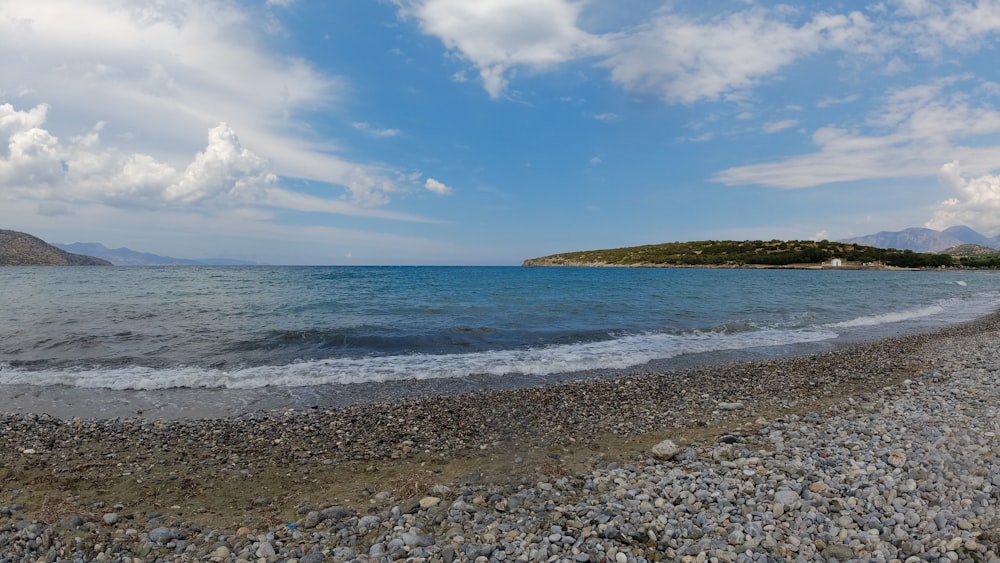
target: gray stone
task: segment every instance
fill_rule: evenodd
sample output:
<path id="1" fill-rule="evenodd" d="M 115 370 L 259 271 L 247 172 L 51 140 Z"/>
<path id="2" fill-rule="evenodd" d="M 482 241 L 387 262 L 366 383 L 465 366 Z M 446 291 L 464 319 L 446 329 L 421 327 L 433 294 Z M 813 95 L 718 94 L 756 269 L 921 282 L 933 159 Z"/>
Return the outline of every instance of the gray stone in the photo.
<path id="1" fill-rule="evenodd" d="M 673 441 L 666 439 L 653 446 L 651 450 L 652 455 L 656 458 L 664 461 L 672 459 L 674 455 L 678 454 L 679 448 Z"/>
<path id="2" fill-rule="evenodd" d="M 179 536 L 179 532 L 175 528 L 165 527 L 157 527 L 150 531 L 148 535 L 150 541 L 156 543 L 164 543 L 171 540 L 177 539 Z"/>
<path id="3" fill-rule="evenodd" d="M 855 557 L 853 550 L 849 546 L 841 544 L 831 544 L 822 550 L 822 555 L 828 559 L 835 559 L 838 561 L 847 561 Z"/>
<path id="4" fill-rule="evenodd" d="M 774 492 L 774 502 L 787 506 L 789 506 L 800 500 L 800 496 L 798 492 L 787 489 L 784 489 Z"/>

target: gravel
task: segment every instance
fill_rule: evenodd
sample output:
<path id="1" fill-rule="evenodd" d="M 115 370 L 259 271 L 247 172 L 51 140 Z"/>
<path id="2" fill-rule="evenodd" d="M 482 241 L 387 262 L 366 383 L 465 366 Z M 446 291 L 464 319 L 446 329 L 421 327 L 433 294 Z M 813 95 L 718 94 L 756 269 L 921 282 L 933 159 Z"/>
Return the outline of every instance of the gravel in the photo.
<path id="1" fill-rule="evenodd" d="M 1000 561 L 1000 326 L 996 315 L 932 334 L 859 345 L 821 355 L 509 391 L 419 399 L 314 412 L 264 412 L 228 419 L 169 422 L 139 419 L 58 419 L 43 415 L 6 415 L 0 419 L 0 561 L 609 561 L 626 563 L 648 561 Z M 322 493 L 322 481 L 344 466 L 424 466 L 436 459 L 476 459 L 476 455 L 502 459 L 508 479 L 474 473 L 448 480 L 441 474 L 392 487 L 371 473 L 350 486 L 372 483 L 365 503 L 334 503 Z M 176 512 L 183 492 L 238 506 L 230 514 L 268 514 L 272 518 L 211 524 L 212 513 Z M 254 474 L 285 472 L 299 484 L 293 500 L 278 487 L 255 491 Z M 570 470 L 554 445 L 593 445 L 587 463 Z M 212 474 L 237 485 L 216 490 L 195 478 Z M 542 473 L 517 472 L 533 462 L 548 468 Z M 540 458 L 523 458 L 531 448 L 548 447 Z"/>

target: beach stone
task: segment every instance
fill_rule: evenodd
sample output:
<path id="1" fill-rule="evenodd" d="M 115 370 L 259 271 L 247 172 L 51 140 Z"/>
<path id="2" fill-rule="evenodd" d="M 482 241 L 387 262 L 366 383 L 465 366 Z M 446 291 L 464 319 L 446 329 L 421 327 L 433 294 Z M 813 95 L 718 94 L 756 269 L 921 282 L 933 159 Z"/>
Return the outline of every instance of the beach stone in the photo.
<path id="1" fill-rule="evenodd" d="M 719 409 L 724 410 L 740 410 L 745 408 L 745 403 L 736 401 L 738 402 L 721 402 L 717 405 Z"/>
<path id="2" fill-rule="evenodd" d="M 440 498 L 432 496 L 428 496 L 423 498 L 419 502 L 419 507 L 422 509 L 426 509 L 437 505 L 441 502 Z"/>
<path id="3" fill-rule="evenodd" d="M 343 507 L 337 506 L 333 506 L 320 511 L 320 516 L 322 521 L 331 520 L 340 520 L 344 518 L 348 513 Z"/>
<path id="4" fill-rule="evenodd" d="M 427 547 L 434 545 L 435 541 L 433 537 L 429 535 L 412 533 L 410 532 L 404 532 L 400 537 L 405 545 L 411 547 Z"/>
<path id="5" fill-rule="evenodd" d="M 256 557 L 261 558 L 268 559 L 276 557 L 276 552 L 274 548 L 271 543 L 267 541 L 260 542 L 260 544 L 255 553 Z"/>
<path id="6" fill-rule="evenodd" d="M 794 503 L 799 501 L 800 497 L 798 492 L 787 489 L 784 489 L 774 492 L 774 503 L 786 506 L 792 505 Z"/>
<path id="7" fill-rule="evenodd" d="M 677 445 L 673 441 L 666 439 L 653 446 L 651 450 L 654 457 L 660 460 L 666 461 L 669 460 L 678 453 L 679 449 Z"/>
<path id="8" fill-rule="evenodd" d="M 838 561 L 847 561 L 852 559 L 856 556 L 853 551 L 849 546 L 841 544 L 831 544 L 822 549 L 822 555 L 828 559 L 835 559 Z"/>
<path id="9" fill-rule="evenodd" d="M 303 521 L 302 526 L 307 529 L 315 528 L 321 521 L 322 519 L 319 511 L 309 511 Z"/>
<path id="10" fill-rule="evenodd" d="M 104 522 L 108 525 L 115 525 L 118 521 L 119 517 L 117 513 L 111 512 L 113 513 L 105 513 L 102 518 Z"/>
<path id="11" fill-rule="evenodd" d="M 896 449 L 890 453 L 887 459 L 887 463 L 895 467 L 900 467 L 906 463 L 906 455 L 904 451 L 900 449 Z"/>
<path id="12" fill-rule="evenodd" d="M 231 553 L 230 549 L 226 546 L 219 546 L 214 550 L 213 550 L 209 556 L 209 559 L 214 562 L 221 563 L 229 560 Z"/>
<path id="13" fill-rule="evenodd" d="M 167 527 L 157 527 L 150 531 L 148 535 L 150 541 L 154 543 L 164 543 L 171 540 L 177 539 L 179 536 L 178 529 Z"/>

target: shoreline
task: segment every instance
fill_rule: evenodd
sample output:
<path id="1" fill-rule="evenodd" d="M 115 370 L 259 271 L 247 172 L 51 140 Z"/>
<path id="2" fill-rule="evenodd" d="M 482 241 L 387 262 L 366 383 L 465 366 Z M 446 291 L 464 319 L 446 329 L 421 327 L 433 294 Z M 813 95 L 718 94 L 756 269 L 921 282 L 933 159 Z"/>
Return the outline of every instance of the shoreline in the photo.
<path id="1" fill-rule="evenodd" d="M 651 446 L 668 437 L 698 462 L 724 466 L 715 456 L 721 435 L 748 442 L 777 423 L 860 405 L 886 403 L 912 390 L 908 380 L 927 381 L 926 385 L 950 382 L 960 358 L 942 367 L 942 351 L 976 349 L 976 340 L 994 342 L 986 353 L 997 360 L 995 337 L 1000 330 L 1000 313 L 928 333 L 855 344 L 809 356 L 704 366 L 663 374 L 639 374 L 526 388 L 407 399 L 323 410 L 257 412 L 230 418 L 168 421 L 139 418 L 59 420 L 45 415 L 0 415 L 0 531 L 24 522 L 15 535 L 25 533 L 32 520 L 52 538 L 63 538 L 60 549 L 73 551 L 72 537 L 92 557 L 114 547 L 147 560 L 173 560 L 189 549 L 205 554 L 219 550 L 213 537 L 226 544 L 230 561 L 248 544 L 264 551 L 264 560 L 283 560 L 263 547 L 299 545 L 301 561 L 318 545 L 329 552 L 349 547 L 359 560 L 368 560 L 384 531 L 403 539 L 402 551 L 463 549 L 453 536 L 413 532 L 406 518 L 432 518 L 419 529 L 446 528 L 458 501 L 473 505 L 476 513 L 500 518 L 510 511 L 496 509 L 495 494 L 509 500 L 519 490 L 551 492 L 554 483 L 575 481 L 580 475 L 613 473 L 626 466 L 649 467 Z M 353 546 L 338 536 L 294 535 L 305 530 L 325 530 L 370 516 L 383 528 L 355 530 Z M 653 549 L 631 542 L 626 561 L 646 560 L 664 546 Z M 984 520 L 980 545 L 996 556 L 993 524 Z M 173 539 L 152 541 L 151 530 L 170 529 Z M 667 471 L 680 461 L 662 462 Z M 205 528 L 216 530 L 205 539 Z"/>

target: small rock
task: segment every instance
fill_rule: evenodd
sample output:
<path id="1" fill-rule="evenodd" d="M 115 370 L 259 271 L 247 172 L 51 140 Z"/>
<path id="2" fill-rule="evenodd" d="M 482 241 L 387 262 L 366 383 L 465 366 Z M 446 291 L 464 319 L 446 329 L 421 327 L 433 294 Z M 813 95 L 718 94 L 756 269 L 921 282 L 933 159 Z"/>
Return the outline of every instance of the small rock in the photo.
<path id="1" fill-rule="evenodd" d="M 847 561 L 852 559 L 856 556 L 853 551 L 849 546 L 841 544 L 831 544 L 822 550 L 822 555 L 828 559 L 835 559 L 839 561 Z"/>
<path id="2" fill-rule="evenodd" d="M 426 509 L 438 505 L 441 501 L 440 497 L 429 496 L 422 498 L 419 502 L 419 507 L 422 509 Z"/>
<path id="3" fill-rule="evenodd" d="M 656 458 L 664 461 L 669 460 L 678 453 L 679 449 L 677 445 L 673 441 L 666 439 L 653 446 L 651 450 L 652 455 Z"/>
<path id="4" fill-rule="evenodd" d="M 224 562 L 229 560 L 231 553 L 229 548 L 225 546 L 218 546 L 210 555 L 210 560 L 214 562 Z"/>
<path id="5" fill-rule="evenodd" d="M 417 534 L 409 532 L 404 532 L 399 536 L 407 547 L 427 547 L 434 545 L 435 541 L 433 537 L 429 535 Z"/>
<path id="6" fill-rule="evenodd" d="M 799 494 L 795 491 L 787 489 L 784 489 L 774 492 L 774 503 L 788 506 L 793 504 L 799 500 L 800 498 Z"/>
<path id="7" fill-rule="evenodd" d="M 259 558 L 269 559 L 276 557 L 276 552 L 274 548 L 270 542 L 266 541 L 261 542 L 258 548 L 254 554 Z"/>
<path id="8" fill-rule="evenodd" d="M 906 460 L 906 456 L 904 451 L 900 449 L 897 449 L 892 451 L 889 455 L 886 462 L 895 467 L 900 467 L 905 464 Z"/>
<path id="9" fill-rule="evenodd" d="M 179 534 L 176 529 L 167 527 L 157 527 L 150 531 L 148 536 L 150 541 L 156 543 L 162 543 L 179 538 Z"/>

